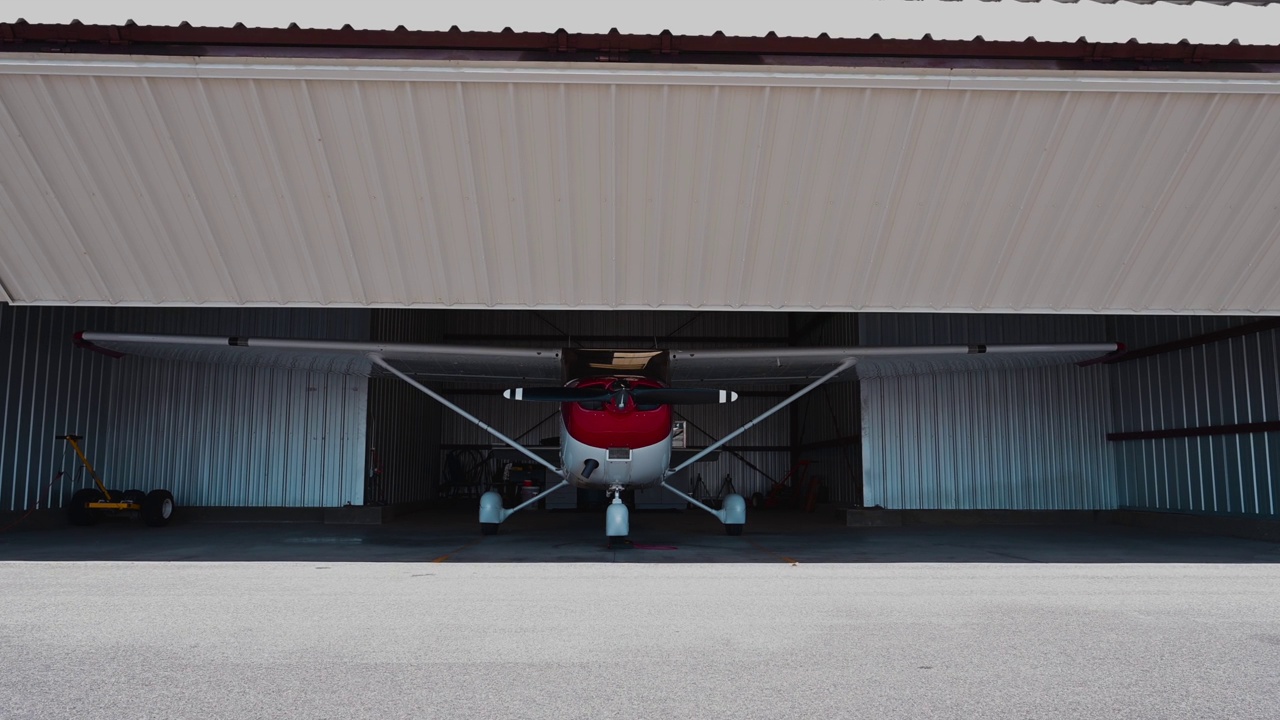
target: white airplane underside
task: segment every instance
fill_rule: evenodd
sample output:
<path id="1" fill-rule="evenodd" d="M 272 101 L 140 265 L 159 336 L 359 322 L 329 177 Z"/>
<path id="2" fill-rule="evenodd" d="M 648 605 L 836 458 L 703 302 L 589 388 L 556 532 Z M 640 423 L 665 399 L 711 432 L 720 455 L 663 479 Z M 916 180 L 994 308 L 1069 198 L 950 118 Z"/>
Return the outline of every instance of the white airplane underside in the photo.
<path id="1" fill-rule="evenodd" d="M 629 534 L 629 511 L 621 499 L 624 490 L 659 486 L 719 519 L 729 535 L 741 534 L 746 520 L 746 503 L 740 495 L 730 493 L 717 509 L 707 506 L 666 481 L 771 415 L 825 383 L 860 378 L 1000 368 L 1023 368 L 1086 361 L 1121 349 L 1115 343 L 1038 345 L 961 345 L 901 347 L 836 347 L 716 350 L 606 350 L 509 348 L 226 337 L 100 333 L 85 332 L 75 335 L 76 345 L 119 358 L 129 355 L 367 375 L 394 375 L 546 468 L 561 481 L 513 508 L 504 508 L 501 495 L 490 490 L 480 497 L 479 516 L 482 532 L 492 535 L 510 515 L 568 486 L 603 489 L 613 496 L 606 510 L 606 536 L 615 539 Z M 506 389 L 504 396 L 513 400 L 561 404 L 560 463 L 553 463 L 495 429 L 423 383 L 449 380 L 537 385 Z M 731 403 L 738 395 L 727 388 L 758 384 L 800 386 L 804 386 L 736 430 L 672 466 L 672 404 Z"/>

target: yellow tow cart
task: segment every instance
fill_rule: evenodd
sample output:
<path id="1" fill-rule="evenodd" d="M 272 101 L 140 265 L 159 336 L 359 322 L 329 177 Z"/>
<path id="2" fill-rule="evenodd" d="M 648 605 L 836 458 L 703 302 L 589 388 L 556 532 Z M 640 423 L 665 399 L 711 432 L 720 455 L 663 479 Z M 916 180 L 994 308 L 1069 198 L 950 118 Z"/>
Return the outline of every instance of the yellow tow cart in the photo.
<path id="1" fill-rule="evenodd" d="M 145 493 L 139 490 L 109 490 L 90 463 L 79 444 L 83 436 L 68 434 L 56 436 L 58 440 L 67 440 L 94 483 L 95 487 L 83 488 L 74 492 L 67 507 L 68 519 L 71 525 L 85 526 L 94 525 L 101 516 L 121 514 L 132 517 L 139 515 L 148 526 L 162 526 L 168 523 L 176 507 L 172 495 L 168 490 L 158 489 Z"/>

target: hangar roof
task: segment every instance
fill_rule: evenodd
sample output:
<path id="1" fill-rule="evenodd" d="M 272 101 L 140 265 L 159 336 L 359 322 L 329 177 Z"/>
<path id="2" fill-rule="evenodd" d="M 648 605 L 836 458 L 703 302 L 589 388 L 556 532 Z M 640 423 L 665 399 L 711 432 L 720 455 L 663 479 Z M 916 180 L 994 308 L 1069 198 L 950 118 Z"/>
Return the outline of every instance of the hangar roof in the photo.
<path id="1" fill-rule="evenodd" d="M 370 31 L 0 25 L 0 157 L 0 298 L 19 303 L 895 310 L 1091 312 L 1280 312 L 1280 54 L 1275 47 L 1060 43 L 1012 43 L 439 32 L 426 50 L 484 50 L 461 58 L 370 56 Z M 293 33 L 293 46 L 270 41 L 245 58 L 251 33 Z M 79 33 L 75 53 L 28 52 L 59 41 Z M 596 57 L 551 61 L 563 42 Z M 342 58 L 337 39 L 363 42 L 358 58 Z M 324 57 L 297 57 L 308 36 Z"/>

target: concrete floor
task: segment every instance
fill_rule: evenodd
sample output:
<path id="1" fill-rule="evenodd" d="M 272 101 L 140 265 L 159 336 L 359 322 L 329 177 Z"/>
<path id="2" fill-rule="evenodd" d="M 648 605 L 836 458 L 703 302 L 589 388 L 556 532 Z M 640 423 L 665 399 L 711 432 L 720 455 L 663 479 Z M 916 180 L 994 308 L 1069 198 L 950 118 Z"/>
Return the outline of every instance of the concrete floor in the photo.
<path id="1" fill-rule="evenodd" d="M 164 528 L 149 528 L 135 522 L 110 520 L 89 528 L 18 529 L 0 535 L 0 561 L 180 561 L 540 563 L 880 563 L 1280 563 L 1280 544 L 1210 535 L 1168 533 L 1113 525 L 847 528 L 830 514 L 754 513 L 742 537 L 726 537 L 718 523 L 699 511 L 633 513 L 630 543 L 608 547 L 603 537 L 603 513 L 543 512 L 518 513 L 504 524 L 498 536 L 482 537 L 472 511 L 418 513 L 383 525 L 363 526 L 318 524 L 176 523 Z"/>
<path id="2" fill-rule="evenodd" d="M 0 532 L 0 719 L 189 718 L 265 719 L 459 717 L 552 720 L 602 718 L 972 717 L 1275 720 L 1280 709 L 1280 544 L 1215 536 L 1164 533 L 1121 526 L 846 528 L 827 515 L 756 514 L 742 537 L 729 537 L 703 513 L 636 513 L 628 550 L 605 547 L 600 513 L 533 513 L 514 516 L 497 537 L 480 537 L 473 512 L 420 514 L 382 526 L 180 523 L 159 530 L 125 522 Z"/>

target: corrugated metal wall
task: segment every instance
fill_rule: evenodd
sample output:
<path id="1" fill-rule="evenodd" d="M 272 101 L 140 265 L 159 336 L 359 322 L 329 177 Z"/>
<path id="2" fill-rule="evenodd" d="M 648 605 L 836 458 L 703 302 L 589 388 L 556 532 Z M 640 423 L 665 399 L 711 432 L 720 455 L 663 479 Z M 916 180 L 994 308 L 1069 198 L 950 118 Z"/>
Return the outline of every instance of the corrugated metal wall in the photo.
<path id="1" fill-rule="evenodd" d="M 328 506 L 362 502 L 367 388 L 364 378 L 272 369 L 228 367 L 128 357 L 117 361 L 71 347 L 70 335 L 79 329 L 366 340 L 369 326 L 368 310 L 220 309 L 138 309 L 4 308 L 3 331 L 10 344 L 0 366 L 7 377 L 4 470 L 0 485 L 5 510 L 28 507 L 34 496 L 30 478 L 49 474 L 50 467 L 74 468 L 74 458 L 51 437 L 70 430 L 86 436 L 85 449 L 110 488 L 172 489 L 179 504 L 209 506 Z M 70 495 L 69 485 L 56 495 L 55 505 Z"/>
<path id="2" fill-rule="evenodd" d="M 736 66 L 643 68 L 637 64 L 545 63 L 522 58 L 482 64 L 281 58 L 268 67 L 256 58 L 164 58 L 162 63 L 51 52 L 45 56 L 0 58 L 1 281 L 15 302 L 188 305 L 306 303 L 314 306 L 838 309 L 999 311 L 1280 312 L 1280 247 L 1273 199 L 1280 191 L 1280 100 L 1269 83 L 1235 76 L 1134 72 L 1079 73 L 1045 68 L 1008 69 Z"/>
<path id="3" fill-rule="evenodd" d="M 111 309 L 75 309 L 40 307 L 16 308 L 0 303 L 0 511 L 32 508 L 39 499 L 43 507 L 59 507 L 75 489 L 69 480 L 49 486 L 52 476 L 60 469 L 73 470 L 77 464 L 67 445 L 54 436 L 70 432 L 85 435 L 85 449 L 95 461 L 103 450 L 112 426 L 105 390 L 114 364 L 108 357 L 75 349 L 70 340 L 75 330 L 106 325 Z"/>
<path id="4" fill-rule="evenodd" d="M 793 417 L 795 442 L 802 448 L 797 459 L 810 461 L 809 475 L 821 479 L 829 501 L 844 505 L 858 505 L 862 503 L 861 479 L 862 471 L 859 400 L 861 394 L 857 378 L 848 381 L 826 385 L 799 400 Z M 859 332 L 860 315 L 856 313 L 824 313 L 817 315 L 797 315 L 793 320 L 798 346 L 855 346 L 860 343 Z"/>
<path id="5" fill-rule="evenodd" d="M 170 488 L 180 504 L 206 506 L 332 506 L 363 501 L 367 383 L 365 378 L 276 369 L 231 367 L 127 357 L 116 366 L 108 395 L 113 428 L 100 460 L 121 485 Z M 113 331 L 364 340 L 369 336 L 369 310 L 265 309 L 122 309 L 113 314 Z"/>
<path id="6" fill-rule="evenodd" d="M 1106 369 L 1069 366 L 1029 370 L 974 372 L 875 379 L 862 382 L 865 504 L 897 508 L 982 509 L 1101 509 L 1115 507 L 1115 484 L 1111 455 L 1104 438 L 1110 412 Z"/>
<path id="7" fill-rule="evenodd" d="M 113 487 L 171 487 L 184 505 L 322 505 L 363 502 L 368 432 L 383 458 L 382 502 L 429 499 L 439 475 L 438 441 L 449 445 L 489 445 L 493 439 L 400 383 L 292 371 L 195 365 L 134 358 L 117 361 L 72 348 L 68 336 L 80 329 L 516 344 L 610 346 L 645 338 L 664 347 L 749 345 L 779 346 L 811 316 L 778 313 L 261 310 L 16 308 L 0 305 L 0 377 L 4 394 L 0 430 L 0 510 L 30 508 L 55 469 L 75 466 L 56 434 L 73 431 L 86 435 L 86 449 Z M 861 472 L 868 503 L 897 507 L 1079 508 L 1116 506 L 1276 516 L 1280 433 L 1102 443 L 1103 433 L 1276 420 L 1280 415 L 1280 332 L 1272 331 L 1101 368 L 1064 368 L 870 380 L 843 384 L 816 393 L 793 414 L 780 413 L 732 443 L 745 449 L 694 469 L 713 490 L 728 473 L 741 493 L 764 491 L 791 466 L 791 445 L 862 437 L 859 445 L 830 445 L 805 452 L 836 502 L 849 503 Z M 1199 318 L 868 314 L 833 316 L 800 341 L 807 345 L 1114 340 L 1139 348 L 1248 322 L 1250 318 Z M 531 441 L 556 434 L 554 407 L 506 402 L 462 386 L 449 386 L 452 398 L 507 433 Z M 785 387 L 774 395 L 747 395 L 728 412 L 718 407 L 684 407 L 692 445 L 704 445 L 777 401 Z M 56 507 L 74 488 L 67 482 L 43 496 Z"/>
<path id="8" fill-rule="evenodd" d="M 377 504 L 424 501 L 434 498 L 440 471 L 440 446 L 442 413 L 450 413 L 436 402 L 397 378 L 374 378 L 369 381 L 369 408 L 368 435 L 372 453 L 376 451 L 380 476 L 367 487 L 366 503 Z M 427 343 L 440 341 L 441 319 L 437 310 L 373 310 L 371 339 L 377 341 Z"/>
<path id="9" fill-rule="evenodd" d="M 1113 431 L 1126 432 L 1280 421 L 1280 331 L 1273 330 L 1115 364 Z M 1136 508 L 1277 517 L 1277 498 L 1280 494 L 1280 432 L 1183 438 L 1132 440 L 1112 443 L 1118 471 L 1120 505 Z M 1191 337 L 1256 320 L 1236 317 L 1177 318 L 1128 317 L 1114 319 L 1118 338 L 1134 349 Z"/>
<path id="10" fill-rule="evenodd" d="M 861 384 L 865 504 L 897 508 L 1082 509 L 1115 507 L 1115 475 L 1105 437 L 1110 417 L 1109 377 L 1105 368 L 1065 367 L 1029 370 L 977 372 L 864 380 Z M 867 345 L 982 343 L 1083 342 L 1107 339 L 1107 320 L 1100 316 L 1032 316 L 867 314 L 860 317 L 860 339 Z"/>

